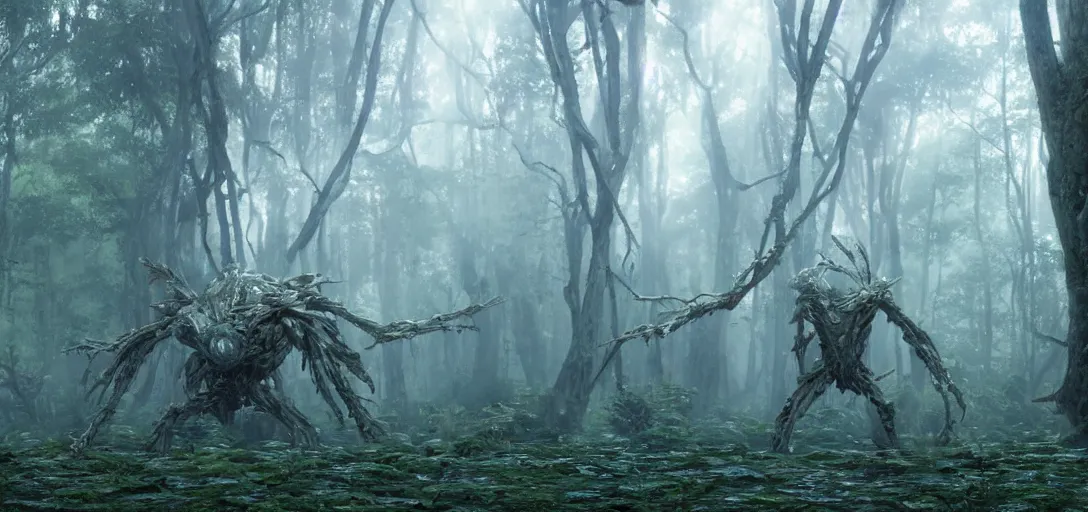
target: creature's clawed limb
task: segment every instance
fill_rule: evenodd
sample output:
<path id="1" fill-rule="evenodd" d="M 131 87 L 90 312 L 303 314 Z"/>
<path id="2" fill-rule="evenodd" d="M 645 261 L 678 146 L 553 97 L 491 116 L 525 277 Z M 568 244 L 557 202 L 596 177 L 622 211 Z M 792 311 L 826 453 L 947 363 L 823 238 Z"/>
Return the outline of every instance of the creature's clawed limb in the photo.
<path id="1" fill-rule="evenodd" d="M 115 353 L 114 359 L 87 391 L 88 397 L 97 391 L 101 392 L 100 399 L 109 394 L 105 404 L 94 414 L 88 427 L 70 447 L 74 453 L 81 453 L 90 443 L 104 424 L 115 414 L 123 396 L 130 388 L 140 368 L 146 359 L 160 342 L 168 338 L 172 319 L 164 318 L 123 335 L 111 344 L 89 340 L 82 344 L 66 349 L 65 353 L 81 352 L 88 354 L 91 358 L 102 353 Z"/>
<path id="2" fill-rule="evenodd" d="M 863 373 L 851 379 L 845 384 L 846 388 L 868 399 L 875 408 L 882 427 L 886 435 L 884 439 L 874 436 L 873 440 L 877 447 L 883 449 L 898 449 L 900 445 L 894 424 L 895 412 L 893 404 L 887 401 L 872 375 L 868 371 Z"/>
<path id="3" fill-rule="evenodd" d="M 796 424 L 813 404 L 828 388 L 835 381 L 827 369 L 818 365 L 814 370 L 804 375 L 798 379 L 798 387 L 789 399 L 776 419 L 775 431 L 772 436 L 771 445 L 772 450 L 779 453 L 788 453 L 790 441 Z"/>
<path id="4" fill-rule="evenodd" d="M 913 349 L 915 354 L 922 360 L 932 377 L 932 383 L 942 399 L 945 413 L 945 423 L 937 440 L 940 445 L 946 445 L 952 440 L 955 421 L 952 417 L 952 398 L 961 410 L 961 422 L 966 413 L 966 404 L 962 393 L 952 380 L 950 374 L 944 366 L 935 345 L 929 335 L 907 316 L 903 312 L 890 298 L 889 299 L 881 303 L 881 308 L 887 316 L 888 321 L 901 329 L 903 340 Z"/>
<path id="5" fill-rule="evenodd" d="M 318 432 L 299 410 L 292 404 L 286 396 L 266 386 L 257 385 L 249 397 L 257 409 L 272 416 L 286 426 L 291 435 L 293 445 L 308 448 L 315 448 L 319 445 Z"/>
<path id="6" fill-rule="evenodd" d="M 175 427 L 192 417 L 201 415 L 206 411 L 214 408 L 217 404 L 217 395 L 206 391 L 197 394 L 181 406 L 171 405 L 167 411 L 156 424 L 151 438 L 145 446 L 145 450 L 158 452 L 164 454 L 168 452 L 171 445 Z"/>

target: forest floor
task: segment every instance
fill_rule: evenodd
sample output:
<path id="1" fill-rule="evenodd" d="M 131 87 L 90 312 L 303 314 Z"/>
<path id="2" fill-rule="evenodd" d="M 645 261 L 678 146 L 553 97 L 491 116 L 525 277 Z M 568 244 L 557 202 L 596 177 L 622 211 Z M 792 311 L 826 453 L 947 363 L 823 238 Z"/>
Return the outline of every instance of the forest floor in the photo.
<path id="1" fill-rule="evenodd" d="M 1049 442 L 985 443 L 901 453 L 879 453 L 858 442 L 856 450 L 825 449 L 785 456 L 747 448 L 743 444 L 675 443 L 665 449 L 618 438 L 550 443 L 489 443 L 476 436 L 453 442 L 389 443 L 303 452 L 272 441 L 247 450 L 223 445 L 180 449 L 166 457 L 126 450 L 91 449 L 81 457 L 71 456 L 65 443 L 53 441 L 0 445 L 0 510 L 210 510 L 361 510 L 500 510 L 523 511 L 596 510 L 855 510 L 1080 510 L 1088 503 L 1088 454 Z"/>

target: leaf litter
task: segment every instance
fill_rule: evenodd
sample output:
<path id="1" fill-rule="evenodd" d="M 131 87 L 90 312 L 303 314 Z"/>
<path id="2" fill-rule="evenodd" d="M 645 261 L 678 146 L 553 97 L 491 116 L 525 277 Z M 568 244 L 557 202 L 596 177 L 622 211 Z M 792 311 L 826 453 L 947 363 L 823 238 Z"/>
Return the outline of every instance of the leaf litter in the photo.
<path id="1" fill-rule="evenodd" d="M 550 443 L 507 443 L 464 449 L 465 440 L 450 442 L 432 439 L 417 446 L 404 442 L 304 451 L 269 441 L 249 449 L 216 446 L 175 450 L 168 456 L 125 450 L 96 449 L 76 458 L 59 441 L 27 442 L 0 448 L 0 509 L 137 511 L 156 510 L 343 510 L 362 511 L 427 510 L 606 510 L 629 511 L 672 510 L 994 510 L 1076 510 L 1088 502 L 1088 453 L 1050 443 L 995 443 L 913 451 L 887 452 L 822 448 L 808 453 L 777 455 L 735 444 L 696 443 L 663 451 L 618 437 Z"/>

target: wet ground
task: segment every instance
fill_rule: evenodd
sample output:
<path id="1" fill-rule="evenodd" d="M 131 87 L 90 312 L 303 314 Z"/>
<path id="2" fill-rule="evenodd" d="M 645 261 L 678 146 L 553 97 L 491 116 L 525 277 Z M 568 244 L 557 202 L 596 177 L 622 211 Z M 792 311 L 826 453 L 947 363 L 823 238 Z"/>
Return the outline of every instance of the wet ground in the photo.
<path id="1" fill-rule="evenodd" d="M 621 440 L 588 443 L 504 444 L 498 448 L 477 446 L 470 440 L 451 443 L 436 440 L 415 445 L 394 443 L 308 452 L 291 449 L 281 443 L 266 443 L 255 449 L 212 447 L 179 450 L 166 457 L 137 452 L 97 449 L 75 458 L 61 442 L 46 442 L 30 447 L 0 447 L 0 510 L 108 510 L 112 511 L 189 510 L 355 510 L 362 511 L 425 510 L 469 511 L 474 510 L 546 511 L 573 510 L 784 510 L 1029 510 L 1052 511 L 1088 509 L 1088 454 L 1049 443 L 982 444 L 912 453 L 824 450 L 784 457 L 739 446 L 652 449 Z"/>

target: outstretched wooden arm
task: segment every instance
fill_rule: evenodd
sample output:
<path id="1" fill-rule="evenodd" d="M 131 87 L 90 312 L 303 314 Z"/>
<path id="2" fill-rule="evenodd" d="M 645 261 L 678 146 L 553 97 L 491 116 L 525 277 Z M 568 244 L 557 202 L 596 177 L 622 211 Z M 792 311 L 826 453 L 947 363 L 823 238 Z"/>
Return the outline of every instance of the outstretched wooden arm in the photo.
<path id="1" fill-rule="evenodd" d="M 420 320 L 399 320 L 385 324 L 381 324 L 354 314 L 335 301 L 327 300 L 315 300 L 307 302 L 307 309 L 327 312 L 343 319 L 370 335 L 375 341 L 366 349 L 371 349 L 378 345 L 395 341 L 409 339 L 425 334 L 442 331 L 478 330 L 475 325 L 454 323 L 458 320 L 471 317 L 480 312 L 503 302 L 504 298 L 496 297 L 480 304 L 473 304 L 459 310 L 447 313 L 437 314 L 429 318 Z"/>
<path id="2" fill-rule="evenodd" d="M 482 311 L 502 303 L 505 299 L 501 297 L 495 297 L 481 304 L 473 304 L 456 311 L 438 314 L 426 319 L 418 320 L 399 320 L 384 324 L 369 319 L 353 313 L 341 303 L 325 296 L 319 292 L 320 285 L 334 282 L 315 274 L 305 274 L 280 282 L 289 290 L 282 293 L 271 293 L 262 298 L 261 303 L 262 310 L 256 314 L 252 323 L 257 326 L 262 320 L 288 308 L 327 313 L 345 320 L 372 337 L 375 341 L 367 349 L 386 343 L 413 338 L 424 334 L 442 331 L 478 330 L 475 325 L 454 323 L 458 320 L 469 318 Z"/>

